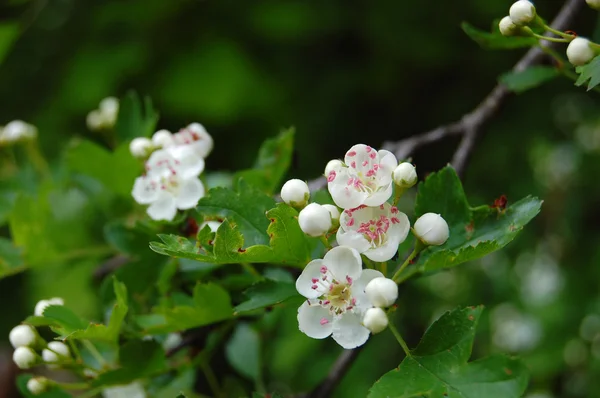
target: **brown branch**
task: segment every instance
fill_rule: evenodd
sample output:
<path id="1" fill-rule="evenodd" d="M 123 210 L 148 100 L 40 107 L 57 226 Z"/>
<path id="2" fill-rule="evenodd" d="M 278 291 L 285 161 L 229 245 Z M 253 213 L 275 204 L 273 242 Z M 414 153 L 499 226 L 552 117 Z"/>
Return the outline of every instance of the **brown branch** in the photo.
<path id="1" fill-rule="evenodd" d="M 351 366 L 354 361 L 358 356 L 364 346 L 362 346 L 351 350 L 345 350 L 340 354 L 331 368 L 329 373 L 324 381 L 319 384 L 313 391 L 303 396 L 303 398 L 326 398 L 331 397 L 332 393 Z"/>

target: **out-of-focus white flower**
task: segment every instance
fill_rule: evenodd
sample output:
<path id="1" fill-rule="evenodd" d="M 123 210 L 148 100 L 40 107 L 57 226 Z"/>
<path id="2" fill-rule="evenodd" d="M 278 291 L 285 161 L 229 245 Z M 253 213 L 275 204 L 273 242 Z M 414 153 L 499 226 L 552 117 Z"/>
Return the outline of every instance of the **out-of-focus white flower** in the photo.
<path id="1" fill-rule="evenodd" d="M 9 334 L 9 340 L 14 348 L 25 346 L 33 346 L 36 341 L 37 335 L 34 327 L 27 325 L 18 325 L 11 330 Z"/>
<path id="2" fill-rule="evenodd" d="M 147 395 L 141 383 L 139 382 L 134 382 L 127 385 L 121 385 L 103 389 L 102 394 L 103 398 L 146 398 Z"/>
<path id="3" fill-rule="evenodd" d="M 130 143 L 130 152 L 134 157 L 143 159 L 149 156 L 154 148 L 153 144 L 151 140 L 145 137 L 138 137 L 133 139 Z"/>
<path id="4" fill-rule="evenodd" d="M 327 209 L 321 205 L 316 203 L 311 203 L 301 210 L 298 217 L 299 226 L 305 234 L 315 237 L 323 235 L 329 231 L 332 225 L 331 215 Z"/>
<path id="5" fill-rule="evenodd" d="M 569 43 L 566 51 L 567 57 L 570 63 L 576 66 L 581 66 L 586 64 L 594 58 L 596 54 L 594 50 L 591 46 L 589 40 L 581 37 L 577 37 Z"/>
<path id="6" fill-rule="evenodd" d="M 383 277 L 372 279 L 365 288 L 365 292 L 371 303 L 376 307 L 388 307 L 394 304 L 398 297 L 398 285 L 393 280 Z"/>
<path id="7" fill-rule="evenodd" d="M 205 158 L 209 155 L 213 148 L 214 144 L 212 137 L 200 123 L 192 123 L 173 135 L 175 145 L 189 145 L 199 157 Z"/>
<path id="8" fill-rule="evenodd" d="M 61 342 L 57 341 L 49 342 L 47 348 L 42 350 L 42 357 L 45 362 L 49 363 L 53 363 L 58 362 L 65 359 L 70 358 L 70 351 L 67 345 Z"/>
<path id="9" fill-rule="evenodd" d="M 175 144 L 174 139 L 172 133 L 167 130 L 163 129 L 154 133 L 151 140 L 154 145 L 161 148 L 164 148 L 172 146 Z"/>
<path id="10" fill-rule="evenodd" d="M 393 179 L 396 184 L 401 188 L 409 188 L 413 186 L 417 183 L 418 177 L 416 172 L 416 168 L 410 163 L 406 162 L 402 162 L 394 169 L 393 174 Z"/>
<path id="11" fill-rule="evenodd" d="M 371 260 L 380 262 L 389 260 L 397 253 L 398 245 L 406 239 L 410 228 L 410 223 L 407 216 L 389 203 L 385 203 L 378 206 L 371 207 L 362 205 L 357 208 L 345 210 L 340 217 L 340 227 L 337 233 L 337 240 L 340 245 L 350 246 L 362 253 Z"/>
<path id="12" fill-rule="evenodd" d="M 600 10 L 600 0 L 586 0 L 586 3 L 592 8 L 598 10 Z"/>
<path id="13" fill-rule="evenodd" d="M 38 395 L 42 393 L 47 390 L 49 383 L 48 379 L 47 379 L 43 377 L 35 377 L 30 379 L 29 379 L 26 385 L 26 386 L 30 393 L 34 395 Z"/>
<path id="14" fill-rule="evenodd" d="M 28 369 L 35 365 L 37 361 L 37 356 L 35 352 L 29 347 L 21 346 L 16 348 L 13 354 L 13 360 L 16 365 L 21 369 Z"/>
<path id="15" fill-rule="evenodd" d="M 10 144 L 22 141 L 31 140 L 37 138 L 37 128 L 32 125 L 20 120 L 10 121 L 4 128 L 0 127 L 0 144 Z"/>
<path id="16" fill-rule="evenodd" d="M 114 97 L 107 97 L 102 100 L 99 105 L 99 108 L 88 113 L 86 120 L 88 128 L 93 131 L 98 131 L 113 128 L 115 125 L 118 117 L 119 107 L 119 100 Z"/>
<path id="17" fill-rule="evenodd" d="M 441 216 L 440 214 L 432 213 L 426 213 L 417 219 L 414 225 L 414 232 L 418 239 L 419 239 L 424 243 L 428 245 L 441 245 L 445 243 L 449 237 L 449 228 L 447 223 Z"/>
<path id="18" fill-rule="evenodd" d="M 559 294 L 564 284 L 564 280 L 559 267 L 555 259 L 551 255 L 538 251 L 535 255 L 523 258 L 519 257 L 515 269 L 519 274 L 521 281 L 520 289 L 523 302 L 530 306 L 537 307 L 547 305 L 551 303 L 559 298 Z M 527 264 L 523 261 L 528 259 Z"/>
<path id="19" fill-rule="evenodd" d="M 281 197 L 284 202 L 289 205 L 298 208 L 303 208 L 308 202 L 310 196 L 310 192 L 307 183 L 301 180 L 297 179 L 291 179 L 286 182 L 283 186 L 281 190 Z"/>
<path id="20" fill-rule="evenodd" d="M 327 176 L 328 182 L 328 189 L 336 205 L 343 209 L 353 209 L 362 205 L 373 206 L 379 206 L 388 200 L 392 194 L 393 186 L 392 173 L 398 164 L 396 157 L 390 152 L 386 150 L 378 151 L 364 144 L 353 145 L 346 154 L 344 161 L 345 167 L 338 168 L 332 167 Z"/>
<path id="21" fill-rule="evenodd" d="M 387 328 L 389 323 L 388 318 L 385 312 L 381 308 L 375 307 L 376 308 L 371 308 L 366 311 L 363 318 L 363 324 L 371 333 L 375 334 L 379 333 Z"/>
<path id="22" fill-rule="evenodd" d="M 491 319 L 493 334 L 492 340 L 495 346 L 510 352 L 520 352 L 529 350 L 535 347 L 539 342 L 542 336 L 542 328 L 539 321 L 530 315 L 524 314 L 510 304 L 502 304 L 493 309 L 491 315 Z"/>
<path id="23" fill-rule="evenodd" d="M 317 339 L 322 339 L 331 335 L 338 344 L 347 349 L 358 347 L 366 342 L 370 332 L 362 323 L 364 312 L 373 306 L 364 291 L 365 287 L 372 279 L 384 276 L 381 272 L 370 269 L 362 269 L 362 261 L 359 253 L 350 247 L 339 246 L 332 249 L 321 259 L 317 259 L 309 262 L 296 282 L 296 287 L 299 293 L 308 299 L 300 307 L 298 311 L 299 329 L 308 336 Z"/>
<path id="24" fill-rule="evenodd" d="M 526 25 L 530 23 L 535 19 L 536 15 L 536 10 L 533 4 L 526 0 L 518 0 L 510 7 L 509 11 L 509 15 L 514 24 L 520 26 Z"/>
<path id="25" fill-rule="evenodd" d="M 64 305 L 64 300 L 61 298 L 57 297 L 46 300 L 40 300 L 35 306 L 34 311 L 34 315 L 37 316 L 43 316 L 43 313 L 45 309 L 49 306 L 54 305 Z"/>

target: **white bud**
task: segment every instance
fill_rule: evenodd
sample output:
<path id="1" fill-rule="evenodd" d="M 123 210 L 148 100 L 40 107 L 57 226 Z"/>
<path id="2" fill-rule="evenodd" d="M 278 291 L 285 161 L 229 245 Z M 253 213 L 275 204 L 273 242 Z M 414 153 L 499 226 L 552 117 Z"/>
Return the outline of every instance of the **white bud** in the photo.
<path id="1" fill-rule="evenodd" d="M 48 300 L 40 300 L 36 305 L 34 309 L 34 315 L 37 316 L 43 316 L 43 313 L 45 309 L 49 306 L 54 305 L 64 305 L 64 300 L 61 298 L 52 298 Z"/>
<path id="2" fill-rule="evenodd" d="M 50 363 L 58 362 L 62 359 L 70 358 L 70 353 L 69 349 L 67 345 L 61 342 L 57 341 L 53 341 L 48 343 L 48 347 L 42 351 L 42 357 L 45 362 Z"/>
<path id="3" fill-rule="evenodd" d="M 339 208 L 333 205 L 327 204 L 321 206 L 327 209 L 330 214 L 333 224 L 339 224 L 339 219 L 341 215 Z"/>
<path id="4" fill-rule="evenodd" d="M 526 25 L 530 23 L 535 19 L 536 15 L 536 10 L 533 4 L 526 0 L 519 0 L 511 6 L 509 11 L 509 15 L 512 21 L 515 25 L 520 26 Z"/>
<path id="5" fill-rule="evenodd" d="M 398 285 L 393 280 L 383 277 L 378 277 L 373 279 L 366 285 L 365 290 L 367 297 L 375 307 L 388 307 L 394 304 L 398 297 Z"/>
<path id="6" fill-rule="evenodd" d="M 327 177 L 331 173 L 329 172 L 334 171 L 344 167 L 344 163 L 340 160 L 339 159 L 335 159 L 329 161 L 326 166 L 324 175 Z"/>
<path id="7" fill-rule="evenodd" d="M 35 365 L 37 361 L 37 357 L 35 352 L 29 347 L 22 346 L 16 348 L 13 354 L 13 360 L 17 367 L 21 369 L 28 369 Z"/>
<path id="8" fill-rule="evenodd" d="M 300 208 L 304 207 L 307 203 L 310 196 L 310 192 L 308 186 L 304 181 L 297 179 L 291 179 L 286 182 L 283 186 L 281 190 L 281 197 L 284 202 L 294 207 Z"/>
<path id="9" fill-rule="evenodd" d="M 598 10 L 600 10 L 600 0 L 586 0 L 586 3 L 592 8 Z"/>
<path id="10" fill-rule="evenodd" d="M 132 140 L 129 147 L 132 155 L 137 158 L 145 158 L 149 155 L 153 148 L 153 144 L 151 140 L 145 137 L 137 137 Z"/>
<path id="11" fill-rule="evenodd" d="M 116 123 L 118 115 L 119 107 L 119 100 L 114 97 L 107 97 L 102 100 L 99 105 L 99 109 L 104 118 L 105 123 L 107 123 L 111 128 Z"/>
<path id="12" fill-rule="evenodd" d="M 332 225 L 331 217 L 329 211 L 321 205 L 316 203 L 311 203 L 301 210 L 298 217 L 299 224 L 302 231 L 307 235 L 315 237 L 323 235 L 328 232 Z"/>
<path id="13" fill-rule="evenodd" d="M 499 29 L 502 35 L 507 36 L 512 36 L 516 35 L 519 31 L 520 29 L 512 20 L 509 16 L 506 16 L 500 20 L 499 25 Z"/>
<path id="14" fill-rule="evenodd" d="M 30 379 L 29 379 L 26 385 L 30 393 L 34 395 L 38 395 L 44 392 L 48 387 L 48 379 L 47 379 L 43 377 L 35 377 Z"/>
<path id="15" fill-rule="evenodd" d="M 104 125 L 104 119 L 102 114 L 98 110 L 94 110 L 90 112 L 89 112 L 86 118 L 86 124 L 89 129 L 93 131 L 97 131 L 102 129 Z"/>
<path id="16" fill-rule="evenodd" d="M 36 334 L 35 330 L 32 326 L 26 325 L 18 325 L 11 330 L 9 334 L 9 340 L 14 348 L 25 346 L 31 346 L 35 343 L 36 339 Z"/>
<path id="17" fill-rule="evenodd" d="M 570 63 L 576 66 L 584 65 L 591 61 L 595 56 L 595 52 L 591 46 L 588 39 L 577 37 L 570 42 L 567 48 L 566 53 Z"/>
<path id="18" fill-rule="evenodd" d="M 374 334 L 376 334 L 384 330 L 388 327 L 388 318 L 385 312 L 381 308 L 375 307 L 377 308 L 370 308 L 365 312 L 362 324 Z"/>
<path id="19" fill-rule="evenodd" d="M 445 243 L 449 236 L 449 228 L 447 222 L 442 218 L 440 214 L 431 213 L 427 213 L 418 218 L 414 225 L 414 232 L 418 239 L 419 239 L 424 243 L 428 245 L 441 245 Z"/>
<path id="20" fill-rule="evenodd" d="M 12 143 L 20 141 L 33 139 L 37 137 L 37 128 L 32 125 L 20 120 L 15 120 L 6 124 L 6 126 L 2 129 L 0 136 L 0 143 L 4 142 L 8 143 Z"/>
<path id="21" fill-rule="evenodd" d="M 404 162 L 399 164 L 393 172 L 393 180 L 399 187 L 404 188 L 409 188 L 415 185 L 418 179 L 415 167 L 411 164 L 407 162 Z"/>
<path id="22" fill-rule="evenodd" d="M 152 142 L 154 145 L 162 148 L 170 146 L 174 144 L 174 139 L 172 134 L 167 130 L 163 129 L 158 131 L 153 134 L 152 138 Z"/>

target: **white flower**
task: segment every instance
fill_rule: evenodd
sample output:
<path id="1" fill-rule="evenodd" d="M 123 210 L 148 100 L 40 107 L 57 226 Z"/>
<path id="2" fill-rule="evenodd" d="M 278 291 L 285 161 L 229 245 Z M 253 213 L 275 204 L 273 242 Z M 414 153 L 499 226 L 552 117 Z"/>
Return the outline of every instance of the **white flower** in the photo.
<path id="1" fill-rule="evenodd" d="M 137 382 L 132 383 L 127 385 L 122 385 L 106 388 L 102 390 L 102 394 L 103 398 L 146 398 L 146 393 L 141 383 Z"/>
<path id="2" fill-rule="evenodd" d="M 374 279 L 365 287 L 365 293 L 374 306 L 379 307 L 388 307 L 394 304 L 398 297 L 398 285 L 393 280 L 383 277 Z"/>
<path id="3" fill-rule="evenodd" d="M 440 214 L 432 213 L 425 213 L 414 223 L 414 232 L 418 239 L 419 239 L 424 243 L 428 245 L 436 245 L 436 246 L 444 244 L 447 240 L 449 236 L 449 228 L 447 223 L 441 216 Z"/>
<path id="4" fill-rule="evenodd" d="M 87 125 L 90 130 L 95 131 L 112 128 L 116 123 L 118 117 L 119 105 L 119 100 L 114 97 L 107 97 L 102 100 L 99 105 L 99 108 L 88 113 L 86 120 Z"/>
<path id="5" fill-rule="evenodd" d="M 388 318 L 385 312 L 381 308 L 375 307 L 377 308 L 371 308 L 366 311 L 363 320 L 363 325 L 368 329 L 374 334 L 379 333 L 388 327 Z"/>
<path id="6" fill-rule="evenodd" d="M 499 25 L 499 29 L 502 35 L 507 36 L 511 36 L 515 35 L 519 32 L 520 28 L 514 23 L 510 17 L 511 16 L 506 16 L 500 20 Z"/>
<path id="7" fill-rule="evenodd" d="M 392 193 L 393 186 L 392 173 L 398 164 L 396 157 L 391 152 L 384 150 L 377 151 L 368 145 L 359 144 L 352 147 L 346 154 L 344 161 L 345 167 L 331 169 L 327 175 L 329 191 L 336 205 L 344 209 L 352 209 L 361 205 L 374 206 L 380 205 L 389 199 Z"/>
<path id="8" fill-rule="evenodd" d="M 393 172 L 393 179 L 396 184 L 401 188 L 410 188 L 416 184 L 418 179 L 416 169 L 412 164 L 407 162 L 403 162 L 396 167 Z"/>
<path id="9" fill-rule="evenodd" d="M 21 346 L 16 348 L 13 354 L 13 360 L 17 367 L 21 369 L 28 369 L 35 365 L 37 358 L 36 353 L 29 347 Z"/>
<path id="10" fill-rule="evenodd" d="M 209 155 L 213 148 L 214 144 L 212 137 L 210 135 L 202 125 L 198 123 L 191 123 L 186 127 L 173 135 L 175 145 L 189 145 L 199 157 L 205 158 Z"/>
<path id="11" fill-rule="evenodd" d="M 328 162 L 325 169 L 324 175 L 327 177 L 330 175 L 331 171 L 337 171 L 342 168 L 345 167 L 344 164 L 341 160 L 337 159 L 333 159 Z"/>
<path id="12" fill-rule="evenodd" d="M 64 305 L 64 300 L 61 298 L 56 297 L 48 300 L 40 300 L 35 306 L 34 311 L 34 315 L 37 316 L 43 316 L 43 313 L 45 309 L 49 306 L 54 305 Z"/>
<path id="13" fill-rule="evenodd" d="M 535 19 L 536 15 L 536 10 L 533 4 L 526 0 L 519 0 L 514 3 L 510 8 L 509 15 L 511 19 L 515 25 L 520 26 L 526 25 L 530 23 Z"/>
<path id="14" fill-rule="evenodd" d="M 308 336 L 317 339 L 322 339 L 331 335 L 336 342 L 344 348 L 351 349 L 359 346 L 365 343 L 369 336 L 369 331 L 362 323 L 362 317 L 365 311 L 373 306 L 364 292 L 365 287 L 372 279 L 383 276 L 381 272 L 370 269 L 362 269 L 362 263 L 360 255 L 356 250 L 345 246 L 339 246 L 332 249 L 321 259 L 317 259 L 309 262 L 296 282 L 296 287 L 299 293 L 308 299 L 300 307 L 298 311 L 299 329 Z"/>
<path id="15" fill-rule="evenodd" d="M 333 205 L 327 204 L 321 206 L 323 207 L 329 211 L 332 221 L 333 225 L 338 225 L 341 214 L 339 208 Z"/>
<path id="16" fill-rule="evenodd" d="M 30 393 L 34 395 L 38 395 L 45 391 L 48 387 L 48 381 L 49 380 L 44 377 L 35 377 L 28 380 L 26 386 Z"/>
<path id="17" fill-rule="evenodd" d="M 311 203 L 301 210 L 298 217 L 298 221 L 301 229 L 305 234 L 315 237 L 323 235 L 328 232 L 332 225 L 331 215 L 327 209 L 321 205 L 316 203 Z"/>
<path id="18" fill-rule="evenodd" d="M 567 48 L 566 53 L 570 63 L 576 66 L 584 65 L 591 61 L 595 56 L 595 52 L 591 46 L 589 40 L 581 37 L 577 37 L 570 42 Z"/>
<path id="19" fill-rule="evenodd" d="M 59 362 L 61 359 L 65 359 L 70 357 L 70 353 L 69 349 L 67 345 L 61 342 L 57 341 L 53 341 L 48 343 L 47 348 L 42 350 L 42 357 L 44 362 L 51 363 Z"/>
<path id="20" fill-rule="evenodd" d="M 222 222 L 218 221 L 210 220 L 212 221 L 206 221 L 200 224 L 198 230 L 199 231 L 200 231 L 205 228 L 204 227 L 208 225 L 211 231 L 211 232 L 216 233 Z"/>
<path id="21" fill-rule="evenodd" d="M 8 123 L 4 128 L 0 129 L 0 143 L 14 143 L 20 141 L 26 140 L 33 139 L 37 137 L 37 128 L 34 126 L 20 120 L 16 120 Z"/>
<path id="22" fill-rule="evenodd" d="M 133 156 L 137 158 L 146 158 L 150 154 L 154 147 L 152 141 L 145 137 L 135 137 L 130 143 L 130 151 Z"/>
<path id="23" fill-rule="evenodd" d="M 25 346 L 32 346 L 35 342 L 37 337 L 35 329 L 31 326 L 27 325 L 18 325 L 11 330 L 9 334 L 9 340 L 14 348 Z"/>
<path id="24" fill-rule="evenodd" d="M 586 3 L 592 8 L 598 10 L 600 10 L 600 0 L 586 0 Z"/>
<path id="25" fill-rule="evenodd" d="M 350 246 L 362 253 L 371 260 L 381 262 L 390 260 L 396 253 L 398 249 L 398 245 L 406 239 L 410 228 L 410 223 L 407 216 L 389 203 L 385 203 L 379 206 L 369 207 L 364 205 L 354 209 L 345 210 L 340 217 L 340 227 L 337 233 L 337 240 L 340 245 Z"/>
<path id="26" fill-rule="evenodd" d="M 150 157 L 146 164 L 146 175 L 137 178 L 132 191 L 132 195 L 139 204 L 150 204 L 147 210 L 148 215 L 155 220 L 172 220 L 179 209 L 183 210 L 193 208 L 200 198 L 204 196 L 205 190 L 203 184 L 197 177 L 202 171 L 204 167 L 204 160 L 196 156 L 190 148 L 173 147 L 168 149 L 155 151 Z"/>
<path id="27" fill-rule="evenodd" d="M 283 186 L 281 190 L 281 197 L 284 202 L 289 205 L 294 207 L 301 208 L 305 206 L 308 202 L 310 196 L 310 192 L 307 183 L 301 180 L 297 179 L 291 179 L 286 182 Z"/>
<path id="28" fill-rule="evenodd" d="M 163 129 L 154 133 L 151 140 L 154 145 L 158 147 L 163 148 L 169 147 L 174 145 L 174 139 L 172 133 L 167 130 Z"/>

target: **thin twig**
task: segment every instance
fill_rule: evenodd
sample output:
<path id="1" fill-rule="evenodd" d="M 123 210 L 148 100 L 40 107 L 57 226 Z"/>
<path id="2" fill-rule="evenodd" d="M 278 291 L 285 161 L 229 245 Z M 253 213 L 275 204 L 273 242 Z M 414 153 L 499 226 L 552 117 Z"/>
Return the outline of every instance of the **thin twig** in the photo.
<path id="1" fill-rule="evenodd" d="M 303 398 L 326 398 L 331 397 L 332 393 L 348 370 L 361 351 L 364 346 L 362 346 L 351 350 L 344 350 L 339 356 L 331 368 L 329 373 L 324 381 L 320 384 L 311 392 Z"/>

